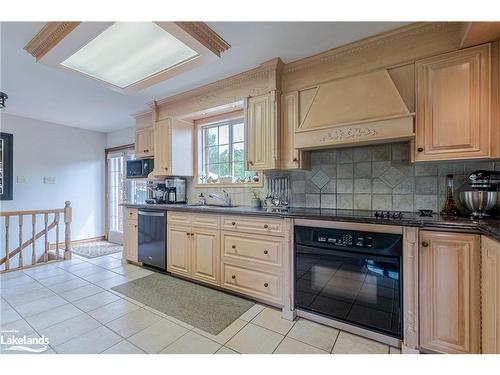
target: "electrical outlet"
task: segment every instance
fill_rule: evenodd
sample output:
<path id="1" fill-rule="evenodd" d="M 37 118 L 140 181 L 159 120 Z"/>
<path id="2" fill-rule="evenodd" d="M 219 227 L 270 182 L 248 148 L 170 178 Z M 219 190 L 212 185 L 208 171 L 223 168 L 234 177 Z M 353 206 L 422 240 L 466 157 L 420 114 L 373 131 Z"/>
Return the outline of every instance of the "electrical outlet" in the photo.
<path id="1" fill-rule="evenodd" d="M 55 177 L 51 176 L 44 176 L 43 179 L 43 183 L 46 184 L 55 184 Z"/>
<path id="2" fill-rule="evenodd" d="M 27 181 L 26 180 L 25 176 L 17 176 L 16 181 L 17 184 L 23 184 Z"/>

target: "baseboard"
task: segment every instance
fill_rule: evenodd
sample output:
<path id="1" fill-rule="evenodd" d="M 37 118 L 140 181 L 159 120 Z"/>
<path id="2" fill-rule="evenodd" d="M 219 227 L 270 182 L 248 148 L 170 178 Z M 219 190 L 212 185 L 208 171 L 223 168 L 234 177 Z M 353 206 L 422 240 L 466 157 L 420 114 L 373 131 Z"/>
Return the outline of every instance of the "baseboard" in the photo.
<path id="1" fill-rule="evenodd" d="M 91 237 L 93 238 L 88 238 L 77 240 L 72 240 L 71 242 L 72 246 L 82 244 L 98 241 L 106 240 L 106 235 L 101 235 L 103 236 Z M 56 244 L 52 242 L 49 246 L 49 250 L 55 250 L 56 248 Z M 59 242 L 59 249 L 64 248 L 65 243 L 63 242 Z"/>

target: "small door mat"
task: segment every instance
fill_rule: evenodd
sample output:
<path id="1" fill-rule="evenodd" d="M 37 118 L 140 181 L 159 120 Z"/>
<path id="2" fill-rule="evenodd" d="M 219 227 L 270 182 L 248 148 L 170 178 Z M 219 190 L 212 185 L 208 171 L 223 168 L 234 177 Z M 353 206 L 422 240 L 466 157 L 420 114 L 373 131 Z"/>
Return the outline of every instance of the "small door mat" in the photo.
<path id="1" fill-rule="evenodd" d="M 112 289 L 165 314 L 180 320 L 213 335 L 217 335 L 255 304 L 251 301 L 216 290 L 170 276 L 159 273 L 155 273 L 114 287 Z"/>
<path id="2" fill-rule="evenodd" d="M 77 245 L 73 245 L 71 249 L 73 253 L 77 254 L 86 258 L 93 258 L 97 257 L 111 254 L 123 251 L 123 246 L 121 245 L 105 241 L 96 241 Z"/>

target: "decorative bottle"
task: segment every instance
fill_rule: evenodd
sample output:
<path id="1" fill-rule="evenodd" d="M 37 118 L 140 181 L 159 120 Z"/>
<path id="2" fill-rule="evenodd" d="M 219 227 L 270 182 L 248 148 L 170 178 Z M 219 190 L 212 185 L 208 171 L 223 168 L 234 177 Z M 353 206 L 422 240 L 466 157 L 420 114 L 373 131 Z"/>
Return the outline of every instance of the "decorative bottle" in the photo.
<path id="1" fill-rule="evenodd" d="M 446 190 L 447 195 L 445 203 L 443 208 L 440 213 L 441 215 L 458 216 L 459 214 L 459 210 L 457 205 L 454 199 L 453 192 L 454 194 L 454 184 L 453 175 L 448 173 L 447 178 L 447 192 Z"/>

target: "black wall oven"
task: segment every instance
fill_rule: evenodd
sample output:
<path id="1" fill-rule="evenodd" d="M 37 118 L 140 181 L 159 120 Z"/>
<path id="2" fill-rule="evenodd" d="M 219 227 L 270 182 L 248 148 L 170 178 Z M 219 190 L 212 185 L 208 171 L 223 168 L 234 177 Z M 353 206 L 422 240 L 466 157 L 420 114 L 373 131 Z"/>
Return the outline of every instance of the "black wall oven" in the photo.
<path id="1" fill-rule="evenodd" d="M 402 338 L 402 235 L 396 234 L 377 233 L 335 229 L 295 226 L 295 283 L 294 288 L 296 308 L 321 315 L 353 325 L 400 339 Z"/>

